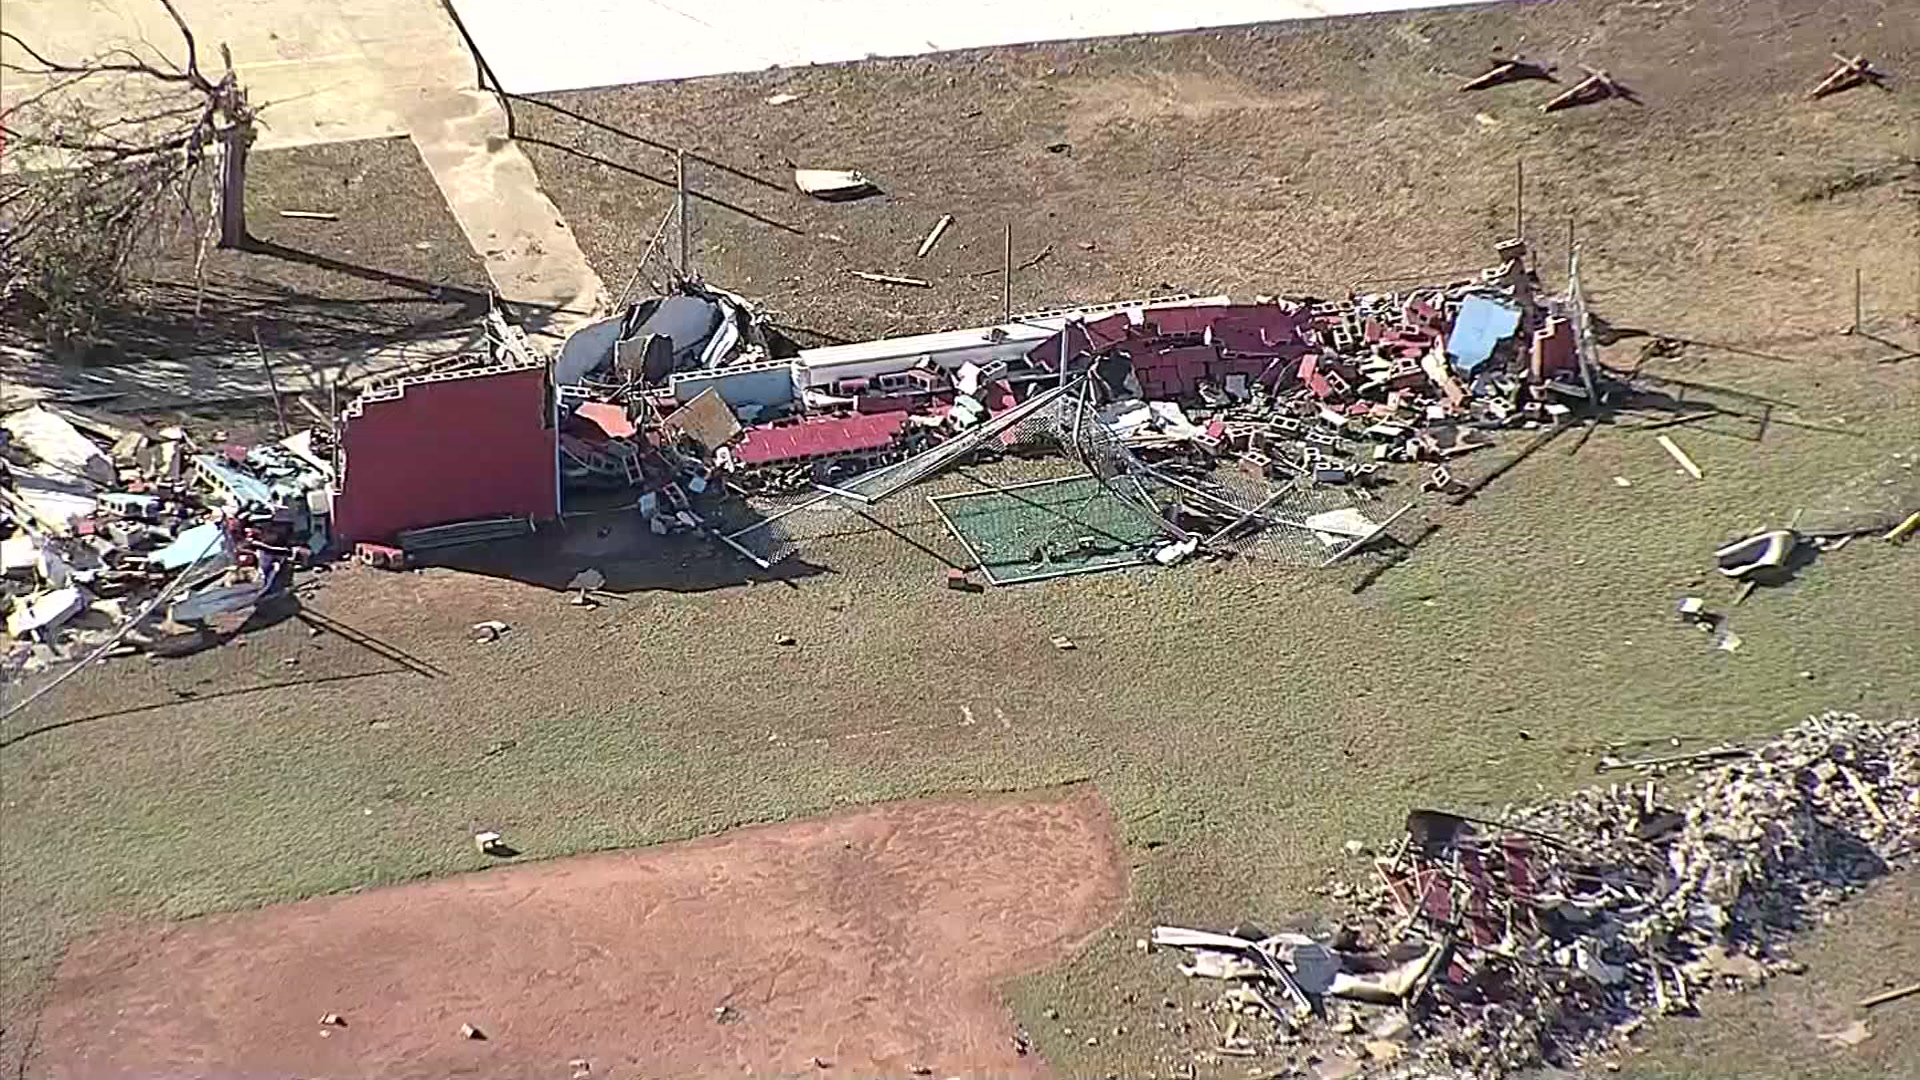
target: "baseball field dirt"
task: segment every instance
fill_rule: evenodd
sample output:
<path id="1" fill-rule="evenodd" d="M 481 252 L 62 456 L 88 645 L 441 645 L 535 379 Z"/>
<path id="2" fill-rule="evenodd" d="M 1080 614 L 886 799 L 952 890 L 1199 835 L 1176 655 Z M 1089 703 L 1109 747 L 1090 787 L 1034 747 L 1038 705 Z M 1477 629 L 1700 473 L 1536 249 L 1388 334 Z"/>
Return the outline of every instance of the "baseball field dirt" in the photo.
<path id="1" fill-rule="evenodd" d="M 805 1075 L 883 1076 L 916 1072 L 1014 1077 L 1039 1075 L 995 989 L 1002 980 L 1059 962 L 1120 909 L 1128 883 L 1103 802 L 1089 789 L 1016 797 L 900 803 L 634 852 L 574 857 L 100 936 L 71 950 L 42 1020 L 42 1070 L 62 1080 L 204 1076 L 454 1077 L 562 1075 L 576 1061 L 596 1076 Z"/>

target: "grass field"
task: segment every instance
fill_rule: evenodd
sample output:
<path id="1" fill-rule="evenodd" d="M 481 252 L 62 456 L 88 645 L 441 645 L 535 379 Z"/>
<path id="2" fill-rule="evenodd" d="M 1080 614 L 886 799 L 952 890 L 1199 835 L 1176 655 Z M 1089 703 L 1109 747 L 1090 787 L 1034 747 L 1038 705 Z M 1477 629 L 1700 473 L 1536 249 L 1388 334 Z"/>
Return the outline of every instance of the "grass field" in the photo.
<path id="1" fill-rule="evenodd" d="M 1920 710 L 1920 554 L 1858 541 L 1734 611 L 1745 648 L 1728 655 L 1671 616 L 1680 595 L 1731 602 L 1708 557 L 1724 538 L 1899 481 L 1920 434 L 1920 360 L 1864 336 L 1843 337 L 1859 267 L 1874 335 L 1915 345 L 1920 215 L 1896 170 L 1916 144 L 1920 99 L 1904 84 L 1807 104 L 1831 48 L 1872 50 L 1891 71 L 1920 72 L 1920 28 L 1891 2 L 1711 3 L 1563 3 L 912 60 L 565 96 L 569 106 L 778 180 L 784 161 L 868 170 L 890 194 L 871 203 L 820 206 L 708 169 L 705 191 L 810 235 L 703 208 L 696 255 L 712 281 L 769 300 L 791 324 L 838 337 L 973 323 L 998 309 L 998 267 L 1002 221 L 1015 222 L 1019 259 L 1053 246 L 1016 284 L 1022 307 L 1180 287 L 1268 293 L 1480 264 L 1512 224 L 1514 160 L 1525 157 L 1529 232 L 1556 266 L 1572 214 L 1596 308 L 1613 323 L 1688 341 L 1645 371 L 1722 414 L 1669 430 L 1706 472 L 1692 481 L 1630 420 L 1551 443 L 1463 506 L 1424 510 L 1435 530 L 1405 564 L 1310 573 L 1242 562 L 1092 575 L 970 595 L 939 587 L 940 560 L 874 528 L 847 527 L 804 552 L 829 571 L 796 583 L 635 593 L 587 611 L 512 581 L 435 571 L 400 577 L 348 569 L 322 577 L 307 606 L 366 641 L 288 621 L 187 661 L 124 661 L 89 673 L 0 729 L 0 931 L 8 1064 L 33 1042 L 33 1008 L 64 943 L 101 925 L 240 907 L 479 867 L 468 831 L 499 827 L 532 856 L 638 845 L 901 796 L 1093 781 L 1111 803 L 1135 868 L 1130 906 L 1112 930 L 1073 963 L 1010 988 L 1013 1007 L 1062 1076 L 1165 1075 L 1187 1038 L 1156 1029 L 1162 997 L 1193 998 L 1163 957 L 1139 957 L 1130 944 L 1151 922 L 1282 925 L 1316 910 L 1310 892 L 1350 838 L 1387 838 L 1411 804 L 1479 811 L 1588 782 L 1603 743 L 1752 736 L 1828 707 L 1882 714 Z M 1869 1042 L 1845 1051 L 1817 1041 L 1860 991 L 1915 971 L 1920 930 L 1910 873 L 1816 935 L 1806 976 L 1665 1027 L 1621 1076 L 1885 1078 L 1920 1060 L 1920 1008 L 1878 1010 Z M 535 162 L 602 276 L 617 288 L 666 204 L 658 186 L 548 148 Z M 1644 99 L 1542 117 L 1539 84 L 1465 96 L 1453 88 L 1497 49 L 1606 66 Z M 708 581 L 715 554 L 669 545 L 663 578 Z M 934 290 L 882 291 L 850 279 L 846 268 L 930 275 Z M 895 526 L 937 553 L 953 544 L 923 501 Z M 932 220 L 951 211 L 959 223 L 924 266 L 911 256 Z M 466 626 L 497 617 L 513 629 L 492 646 L 469 643 Z M 522 107 L 524 127 L 558 143 L 563 122 Z M 1645 338 L 1609 346 L 1609 362 L 1632 368 Z M 762 102 L 776 88 L 805 95 L 777 109 Z"/>

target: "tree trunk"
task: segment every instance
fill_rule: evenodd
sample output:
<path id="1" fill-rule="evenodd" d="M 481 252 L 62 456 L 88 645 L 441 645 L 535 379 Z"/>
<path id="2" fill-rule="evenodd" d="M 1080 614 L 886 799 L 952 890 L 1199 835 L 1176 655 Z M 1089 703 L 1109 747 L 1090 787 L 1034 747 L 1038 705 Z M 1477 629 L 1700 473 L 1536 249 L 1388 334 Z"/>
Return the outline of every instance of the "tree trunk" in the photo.
<path id="1" fill-rule="evenodd" d="M 220 136 L 222 148 L 218 178 L 220 227 L 218 245 L 222 249 L 242 248 L 248 240 L 244 201 L 247 156 L 254 134 L 252 123 L 230 125 Z"/>

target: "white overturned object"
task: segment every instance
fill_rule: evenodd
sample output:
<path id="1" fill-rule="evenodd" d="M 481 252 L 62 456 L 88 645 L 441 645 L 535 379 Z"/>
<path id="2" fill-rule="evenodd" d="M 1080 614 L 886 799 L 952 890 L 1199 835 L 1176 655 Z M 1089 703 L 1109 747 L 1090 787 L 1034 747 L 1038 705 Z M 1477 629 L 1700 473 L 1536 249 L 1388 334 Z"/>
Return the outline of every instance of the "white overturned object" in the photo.
<path id="1" fill-rule="evenodd" d="M 1763 532 L 1721 547 L 1714 552 L 1720 572 L 1727 577 L 1742 578 L 1762 569 L 1777 568 L 1783 566 L 1799 543 L 1800 537 L 1795 531 L 1782 529 Z"/>
<path id="2" fill-rule="evenodd" d="M 65 475 L 107 485 L 117 484 L 117 472 L 110 458 L 96 445 L 67 420 L 43 408 L 36 406 L 7 415 L 0 423 L 14 440 L 36 457 Z"/>
<path id="3" fill-rule="evenodd" d="M 839 170 L 794 168 L 794 178 L 796 186 L 802 193 L 829 201 L 849 199 L 878 192 L 878 188 L 863 174 L 854 170 Z"/>
<path id="4" fill-rule="evenodd" d="M 18 602 L 7 617 L 7 631 L 13 638 L 22 638 L 37 630 L 56 628 L 85 609 L 87 602 L 85 594 L 75 586 L 53 590 L 30 597 L 23 602 Z"/>

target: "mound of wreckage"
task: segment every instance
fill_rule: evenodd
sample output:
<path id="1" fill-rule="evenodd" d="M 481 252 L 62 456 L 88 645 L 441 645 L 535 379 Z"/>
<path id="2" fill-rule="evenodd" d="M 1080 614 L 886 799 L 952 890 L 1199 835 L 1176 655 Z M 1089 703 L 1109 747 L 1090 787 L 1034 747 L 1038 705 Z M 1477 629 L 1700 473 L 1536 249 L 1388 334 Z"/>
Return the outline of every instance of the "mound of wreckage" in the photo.
<path id="1" fill-rule="evenodd" d="M 1878 724 L 1851 714 L 1826 713 L 1752 748 L 1725 747 L 1632 760 L 1602 757 L 1599 769 L 1633 777 L 1486 819 L 1417 808 L 1392 854 L 1372 859 L 1372 880 L 1357 886 L 1337 880 L 1320 891 L 1347 909 L 1326 933 L 1271 933 L 1244 927 L 1227 934 L 1162 925 L 1142 945 L 1179 951 L 1186 975 L 1230 984 L 1209 1010 L 1220 1022 L 1180 1026 L 1219 1038 L 1199 1058 L 1254 1058 L 1266 1076 L 1502 1077 L 1544 1065 L 1567 1068 L 1608 1061 L 1629 1050 L 1634 1032 L 1665 1014 L 1691 1014 L 1704 994 L 1739 990 L 1807 969 L 1792 956 L 1792 940 L 1869 881 L 1910 864 L 1920 845 L 1920 718 Z M 1671 772 L 1681 783 L 1665 790 L 1654 778 Z M 1916 985 L 1869 1002 L 1920 991 Z"/>
<path id="2" fill-rule="evenodd" d="M 966 556 L 948 583 L 967 588 L 972 571 L 994 586 L 1207 556 L 1247 555 L 1293 566 L 1329 566 L 1378 544 L 1426 492 L 1470 493 L 1457 464 L 1506 429 L 1533 428 L 1528 448 L 1566 428 L 1568 419 L 1633 397 L 1596 359 L 1575 255 L 1564 293 L 1546 294 L 1520 240 L 1497 245 L 1498 264 L 1468 279 L 1337 299 L 1173 295 L 1022 314 L 997 325 L 799 349 L 749 299 L 688 279 L 574 332 L 553 356 L 491 311 L 482 344 L 330 386 L 328 409 L 295 395 L 316 426 L 290 435 L 277 389 L 281 439 L 251 446 L 51 401 L 3 417 L 6 666 L 14 669 L 157 646 L 283 592 L 291 569 L 348 553 L 373 566 L 399 570 L 453 549 L 532 538 L 582 515 L 637 514 L 635 537 L 686 533 L 769 570 L 813 536 L 929 481 L 924 498 Z M 1034 463 L 1010 481 L 965 468 L 999 459 Z"/>
<path id="3" fill-rule="evenodd" d="M 3 669 L 10 674 L 80 657 L 160 647 L 200 637 L 211 620 L 245 611 L 287 589 L 292 570 L 322 555 L 329 548 L 327 490 L 333 470 L 309 432 L 250 448 L 228 443 L 217 433 L 198 441 L 179 426 L 154 427 L 74 407 L 42 404 L 0 417 L 0 502 L 11 531 L 0 542 L 7 638 Z"/>
<path id="4" fill-rule="evenodd" d="M 569 485 L 639 490 L 638 507 L 656 533 L 695 529 L 766 569 L 797 550 L 805 512 L 861 511 L 915 484 L 992 456 L 1048 455 L 1069 462 L 1073 472 L 1004 486 L 967 476 L 968 490 L 927 497 L 989 583 L 1001 584 L 1131 565 L 1171 564 L 1197 553 L 1264 553 L 1307 564 L 1336 561 L 1373 541 L 1414 499 L 1387 513 L 1370 509 L 1395 484 L 1437 491 L 1458 488 L 1448 463 L 1491 444 L 1493 430 L 1555 427 L 1602 395 L 1576 279 L 1566 295 L 1545 295 L 1520 241 L 1499 245 L 1499 263 L 1472 279 L 1340 299 L 1171 296 L 1019 315 L 1000 325 L 794 350 L 745 299 L 693 282 L 574 333 L 555 362 L 555 384 L 570 413 L 559 443 Z"/>

